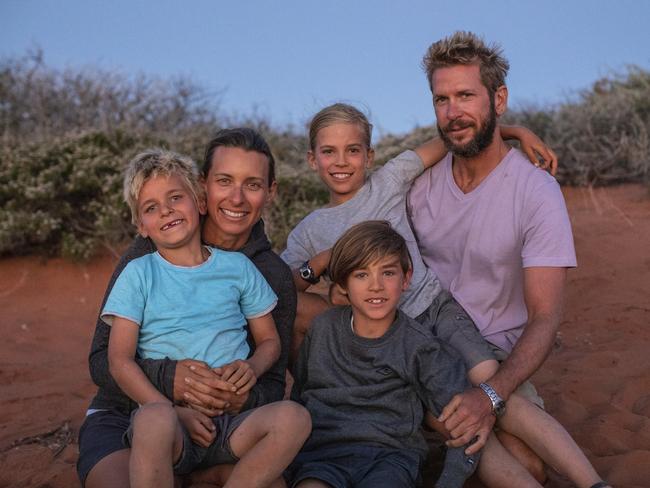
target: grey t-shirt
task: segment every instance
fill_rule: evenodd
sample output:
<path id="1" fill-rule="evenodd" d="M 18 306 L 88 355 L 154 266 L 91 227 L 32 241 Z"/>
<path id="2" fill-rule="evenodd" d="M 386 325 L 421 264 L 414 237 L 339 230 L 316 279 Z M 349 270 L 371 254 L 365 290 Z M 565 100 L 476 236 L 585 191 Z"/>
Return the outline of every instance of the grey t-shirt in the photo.
<path id="1" fill-rule="evenodd" d="M 428 449 L 420 430 L 424 413 L 424 407 L 438 414 L 454 395 L 469 387 L 463 362 L 451 347 L 434 337 L 427 328 L 400 312 L 391 326 L 382 337 L 370 339 L 357 336 L 351 329 L 351 307 L 335 307 L 318 316 L 313 322 L 301 347 L 294 373 L 295 379 L 293 397 L 305 405 L 312 417 L 312 433 L 303 448 L 307 451 L 344 443 L 357 443 L 397 449 L 407 449 L 424 458 Z"/>
<path id="2" fill-rule="evenodd" d="M 344 232 L 355 224 L 369 220 L 387 220 L 406 240 L 413 264 L 413 275 L 409 288 L 403 293 L 399 307 L 413 319 L 425 311 L 442 289 L 437 277 L 425 266 L 420 254 L 415 237 L 410 227 L 406 209 L 406 195 L 412 182 L 423 170 L 423 163 L 414 151 L 405 151 L 372 173 L 354 197 L 341 205 L 315 210 L 301 221 L 292 231 L 288 237 L 286 250 L 281 254 L 282 259 L 293 269 L 299 268 L 303 263 L 319 253 L 332 247 Z"/>

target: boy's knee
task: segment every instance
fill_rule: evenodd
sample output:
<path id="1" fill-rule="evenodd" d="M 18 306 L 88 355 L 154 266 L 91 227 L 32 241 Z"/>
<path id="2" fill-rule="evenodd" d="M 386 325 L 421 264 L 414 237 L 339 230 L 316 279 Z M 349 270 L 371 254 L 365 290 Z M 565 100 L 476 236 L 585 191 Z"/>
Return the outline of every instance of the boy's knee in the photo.
<path id="1" fill-rule="evenodd" d="M 308 436 L 311 431 L 311 417 L 309 413 L 304 407 L 297 403 L 289 400 L 284 400 L 286 401 L 278 402 L 274 424 L 278 429 L 282 429 L 284 431 L 290 430 L 298 434 L 302 433 Z"/>
<path id="2" fill-rule="evenodd" d="M 175 411 L 173 405 L 166 403 L 151 403 L 144 405 L 138 409 L 133 418 L 133 429 L 134 437 L 140 437 L 145 435 L 148 437 L 152 434 L 159 436 L 174 436 L 177 420 L 177 416 Z"/>

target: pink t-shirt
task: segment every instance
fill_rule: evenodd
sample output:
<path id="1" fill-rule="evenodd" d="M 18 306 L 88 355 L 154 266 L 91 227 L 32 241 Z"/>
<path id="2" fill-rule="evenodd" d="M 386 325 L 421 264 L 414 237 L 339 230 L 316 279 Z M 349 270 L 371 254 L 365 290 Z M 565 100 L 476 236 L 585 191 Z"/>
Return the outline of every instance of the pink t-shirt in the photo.
<path id="1" fill-rule="evenodd" d="M 466 194 L 459 189 L 452 175 L 452 154 L 416 179 L 409 194 L 408 209 L 424 262 L 439 278 L 444 289 L 448 289 L 470 315 L 485 339 L 507 351 L 511 351 L 520 336 L 527 321 L 523 287 L 524 267 L 576 267 L 576 259 L 570 222 L 561 190 L 554 178 L 544 171 L 534 167 L 520 151 L 512 149 L 477 188 Z"/>

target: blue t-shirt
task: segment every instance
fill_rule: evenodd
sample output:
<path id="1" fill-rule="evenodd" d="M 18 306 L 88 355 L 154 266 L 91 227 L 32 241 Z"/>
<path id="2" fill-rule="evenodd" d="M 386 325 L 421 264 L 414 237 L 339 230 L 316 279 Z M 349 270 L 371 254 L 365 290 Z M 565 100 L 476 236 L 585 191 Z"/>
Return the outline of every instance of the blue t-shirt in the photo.
<path id="1" fill-rule="evenodd" d="M 102 313 L 102 317 L 110 326 L 114 315 L 133 321 L 140 326 L 137 349 L 138 355 L 143 358 L 159 359 L 167 357 L 178 360 L 188 358 L 204 361 L 212 367 L 217 367 L 235 360 L 248 358 L 250 350 L 247 343 L 246 320 L 268 314 L 277 304 L 277 297 L 256 267 L 241 253 L 208 248 L 212 253 L 205 262 L 195 267 L 182 267 L 171 264 L 157 252 L 145 255 L 128 263 L 115 282 Z"/>

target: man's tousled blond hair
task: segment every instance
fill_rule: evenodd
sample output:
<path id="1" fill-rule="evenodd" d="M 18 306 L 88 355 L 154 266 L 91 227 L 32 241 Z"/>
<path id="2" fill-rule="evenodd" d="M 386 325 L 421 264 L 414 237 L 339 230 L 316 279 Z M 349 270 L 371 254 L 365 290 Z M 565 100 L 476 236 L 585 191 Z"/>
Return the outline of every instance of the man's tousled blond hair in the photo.
<path id="1" fill-rule="evenodd" d="M 482 38 L 473 33 L 465 31 L 458 31 L 453 34 L 432 44 L 428 49 L 422 61 L 422 66 L 426 74 L 430 87 L 433 93 L 432 78 L 435 69 L 457 65 L 469 65 L 476 64 L 480 67 L 481 81 L 492 96 L 498 88 L 505 85 L 505 81 L 509 68 L 509 63 L 503 56 L 502 48 L 498 44 L 486 45 Z"/>

